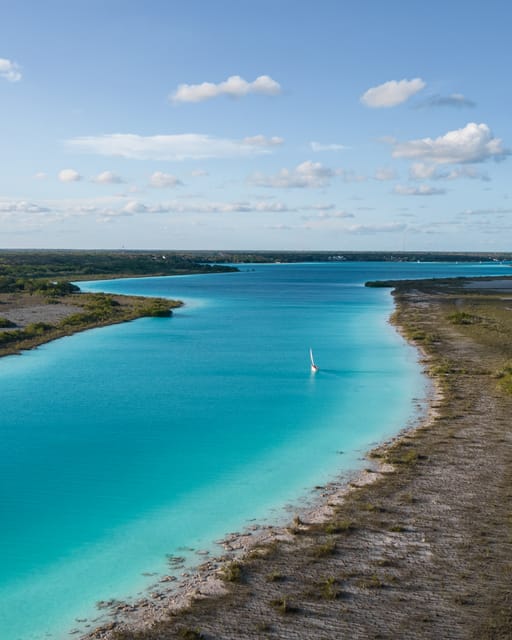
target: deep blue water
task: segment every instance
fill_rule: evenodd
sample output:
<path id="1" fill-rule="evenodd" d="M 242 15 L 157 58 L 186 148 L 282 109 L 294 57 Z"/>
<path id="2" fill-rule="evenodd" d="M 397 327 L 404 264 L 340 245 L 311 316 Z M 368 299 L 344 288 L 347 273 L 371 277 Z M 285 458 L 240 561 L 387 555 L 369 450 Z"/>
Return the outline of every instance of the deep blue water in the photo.
<path id="1" fill-rule="evenodd" d="M 177 297 L 187 303 L 169 319 L 148 319 L 91 331 L 59 340 L 21 356 L 0 359 L 1 418 L 0 489 L 1 526 L 0 531 L 0 639 L 9 640 L 61 638 L 84 617 L 94 626 L 96 600 L 137 595 L 156 580 L 142 574 L 170 572 L 164 556 L 181 548 L 212 549 L 214 540 L 247 524 L 250 519 L 281 518 L 283 506 L 308 494 L 309 489 L 361 464 L 362 451 L 401 429 L 415 414 L 416 399 L 424 398 L 425 386 L 415 354 L 386 322 L 393 308 L 389 290 L 363 288 L 369 279 L 510 274 L 507 266 L 387 263 L 342 263 L 338 264 L 246 265 L 240 273 L 80 283 L 83 290 Z M 321 370 L 314 376 L 309 370 L 308 349 L 312 345 Z M 188 562 L 201 561 L 192 551 Z"/>

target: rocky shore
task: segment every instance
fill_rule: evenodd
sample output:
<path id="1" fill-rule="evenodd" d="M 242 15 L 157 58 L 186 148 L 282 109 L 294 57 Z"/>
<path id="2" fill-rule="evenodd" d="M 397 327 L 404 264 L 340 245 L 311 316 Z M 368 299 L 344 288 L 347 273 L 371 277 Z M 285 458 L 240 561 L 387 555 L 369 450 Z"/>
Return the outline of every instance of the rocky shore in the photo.
<path id="1" fill-rule="evenodd" d="M 368 454 L 367 470 L 351 481 L 318 488 L 317 506 L 300 511 L 287 527 L 256 527 L 243 534 L 234 534 L 224 541 L 225 556 L 205 560 L 194 574 L 180 576 L 180 560 L 145 599 L 132 603 L 105 603 L 108 615 L 104 624 L 83 638 L 126 640 L 278 638 L 295 639 L 425 639 L 438 638 L 487 640 L 512 637 L 512 565 L 511 556 L 512 436 L 510 428 L 512 404 L 512 280 L 501 281 L 494 290 L 490 283 L 433 281 L 397 284 L 395 322 L 404 335 L 421 349 L 422 362 L 435 387 L 428 419 Z"/>

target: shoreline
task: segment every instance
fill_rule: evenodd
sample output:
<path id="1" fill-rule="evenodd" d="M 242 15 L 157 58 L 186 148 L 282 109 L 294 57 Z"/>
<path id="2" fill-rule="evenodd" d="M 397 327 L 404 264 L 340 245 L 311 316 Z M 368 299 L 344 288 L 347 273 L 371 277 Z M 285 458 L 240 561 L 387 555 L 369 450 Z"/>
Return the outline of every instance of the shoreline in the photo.
<path id="1" fill-rule="evenodd" d="M 382 459 L 392 447 L 418 430 L 429 427 L 439 414 L 435 406 L 443 401 L 443 390 L 437 382 L 428 377 L 429 354 L 417 344 L 413 344 L 417 351 L 417 361 L 427 379 L 425 393 L 420 414 L 395 434 L 364 453 L 365 468 L 348 470 L 324 485 L 311 488 L 300 503 L 293 503 L 283 508 L 295 512 L 294 520 L 279 524 L 250 524 L 240 532 L 231 533 L 216 543 L 224 548 L 225 554 L 210 556 L 209 552 L 195 551 L 200 555 L 204 554 L 205 561 L 189 568 L 179 577 L 167 575 L 146 589 L 147 596 L 141 598 L 103 602 L 100 608 L 106 615 L 105 622 L 93 630 L 79 636 L 80 640 L 110 640 L 114 638 L 113 633 L 128 632 L 127 638 L 135 638 L 134 634 L 149 632 L 148 638 L 152 638 L 151 628 L 186 610 L 198 600 L 217 598 L 228 594 L 231 580 L 226 578 L 232 567 L 251 559 L 253 553 L 265 555 L 266 549 L 280 543 L 293 544 L 295 537 L 302 527 L 313 525 L 323 526 L 332 521 L 336 511 L 350 495 L 362 487 L 369 487 L 387 474 L 394 472 L 395 466 Z M 405 341 L 411 344 L 402 328 L 389 317 L 388 321 Z M 184 568 L 178 561 L 174 566 L 174 570 Z"/>
<path id="2" fill-rule="evenodd" d="M 418 287 L 402 284 L 394 290 L 395 310 L 392 321 L 400 333 L 418 349 L 420 363 L 425 366 L 433 383 L 426 416 L 413 427 L 406 428 L 368 453 L 369 467 L 351 479 L 327 484 L 313 507 L 308 506 L 286 527 L 263 526 L 225 539 L 228 554 L 207 560 L 177 588 L 169 589 L 165 577 L 152 597 L 129 604 L 111 602 L 109 623 L 85 635 L 82 639 L 223 638 L 334 638 L 341 632 L 352 638 L 506 638 L 511 620 L 501 604 L 509 586 L 508 579 L 499 580 L 495 575 L 504 560 L 502 547 L 494 545 L 495 562 L 487 541 L 493 536 L 500 540 L 510 535 L 510 526 L 499 508 L 500 502 L 488 494 L 509 487 L 498 479 L 505 474 L 512 453 L 504 444 L 502 427 L 512 406 L 512 399 L 497 388 L 495 369 L 484 368 L 483 353 L 489 355 L 491 368 L 502 358 L 503 344 L 493 351 L 485 342 L 494 336 L 480 335 L 484 320 L 477 320 L 474 343 L 463 333 L 474 329 L 447 319 L 459 306 L 503 304 L 503 294 L 512 289 L 503 289 L 492 299 L 492 288 L 465 291 L 459 284 L 418 283 Z M 472 504 L 483 512 L 482 526 L 475 522 Z M 486 525 L 490 520 L 497 530 L 490 533 Z M 472 368 L 463 368 L 460 363 L 472 363 Z M 475 446 L 482 455 L 474 457 Z"/>

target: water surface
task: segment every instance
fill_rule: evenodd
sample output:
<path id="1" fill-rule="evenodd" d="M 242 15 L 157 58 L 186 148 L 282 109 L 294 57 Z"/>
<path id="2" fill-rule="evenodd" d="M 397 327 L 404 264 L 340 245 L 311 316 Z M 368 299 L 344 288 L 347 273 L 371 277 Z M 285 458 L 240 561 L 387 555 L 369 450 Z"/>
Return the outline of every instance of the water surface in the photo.
<path id="1" fill-rule="evenodd" d="M 81 283 L 82 289 L 181 298 L 187 303 L 169 319 L 145 319 L 66 337 L 21 356 L 0 359 L 0 387 L 2 392 L 0 490 L 2 525 L 0 532 L 0 637 L 4 640 L 30 640 L 65 637 L 70 628 L 96 624 L 95 601 L 140 594 L 161 575 L 169 572 L 165 554 L 186 554 L 190 563 L 201 560 L 194 551 L 214 548 L 213 541 L 255 519 L 283 517 L 283 506 L 307 494 L 312 486 L 332 480 L 341 471 L 360 467 L 362 453 L 375 443 L 397 432 L 415 415 L 417 400 L 424 396 L 425 386 L 415 354 L 387 322 L 393 304 L 388 290 L 363 288 L 366 279 L 509 273 L 508 267 L 490 265 L 344 263 L 340 264 L 248 265 L 239 273 Z M 308 360 L 311 345 L 322 370 L 312 376 Z"/>

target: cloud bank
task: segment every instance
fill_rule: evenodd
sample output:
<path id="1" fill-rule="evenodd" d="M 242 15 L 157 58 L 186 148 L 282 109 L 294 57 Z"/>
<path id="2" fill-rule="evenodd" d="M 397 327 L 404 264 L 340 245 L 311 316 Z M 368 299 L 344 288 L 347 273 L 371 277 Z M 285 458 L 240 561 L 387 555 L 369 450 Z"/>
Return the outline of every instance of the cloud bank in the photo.
<path id="1" fill-rule="evenodd" d="M 226 95 L 232 98 L 239 98 L 251 94 L 276 95 L 281 92 L 280 84 L 267 75 L 258 76 L 253 82 L 248 82 L 236 74 L 235 76 L 230 76 L 227 80 L 217 84 L 209 82 L 204 82 L 200 84 L 180 84 L 175 92 L 169 98 L 171 102 L 175 104 L 182 103 L 196 103 L 215 98 L 222 95 Z"/>
<path id="2" fill-rule="evenodd" d="M 239 140 L 220 138 L 204 134 L 186 134 L 143 136 L 135 134 L 110 134 L 95 136 L 77 137 L 66 141 L 66 145 L 72 149 L 107 156 L 113 156 L 133 159 L 179 161 L 190 159 L 200 160 L 211 158 L 245 157 L 265 153 L 269 153 L 271 148 L 283 142 L 281 138 L 268 138 L 260 135 Z"/>

